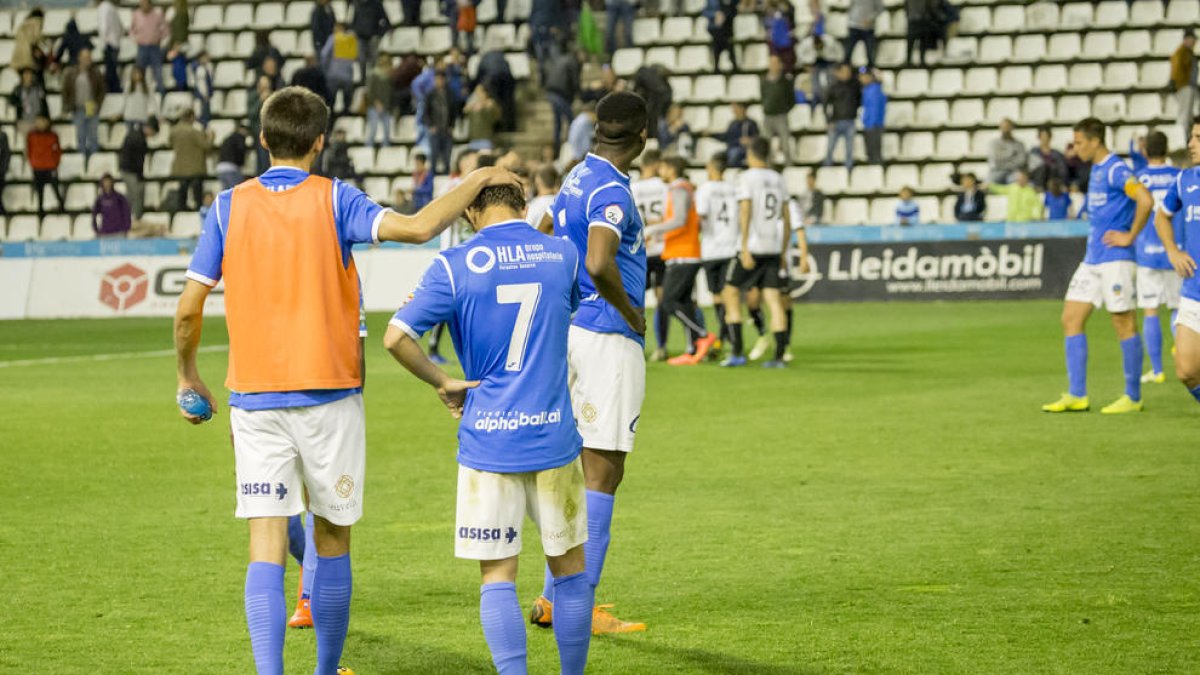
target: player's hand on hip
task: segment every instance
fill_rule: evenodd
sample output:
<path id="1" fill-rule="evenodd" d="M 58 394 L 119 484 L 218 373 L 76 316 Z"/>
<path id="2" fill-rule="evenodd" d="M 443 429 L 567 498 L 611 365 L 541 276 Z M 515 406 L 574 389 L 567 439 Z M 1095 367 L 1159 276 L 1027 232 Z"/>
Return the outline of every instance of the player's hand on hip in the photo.
<path id="1" fill-rule="evenodd" d="M 479 386 L 480 381 L 468 381 L 453 379 L 449 379 L 437 389 L 439 397 L 447 407 L 455 419 L 461 419 L 466 397 L 469 390 Z"/>
<path id="2" fill-rule="evenodd" d="M 1177 251 L 1173 253 L 1168 253 L 1169 260 L 1178 274 L 1184 278 L 1191 278 L 1197 269 L 1197 265 L 1194 259 L 1188 253 L 1181 251 Z"/>
<path id="3" fill-rule="evenodd" d="M 1125 232 L 1114 230 L 1109 230 L 1104 235 L 1102 240 L 1105 245 L 1112 247 L 1128 247 L 1133 243 L 1134 239 L 1132 232 Z"/>
<path id="4" fill-rule="evenodd" d="M 631 329 L 640 336 L 644 336 L 646 332 L 645 309 L 635 308 L 630 316 L 626 316 L 625 318 Z"/>
<path id="5" fill-rule="evenodd" d="M 178 383 L 177 392 L 177 396 L 184 391 L 189 389 L 195 392 L 206 400 L 211 410 L 211 414 L 215 415 L 218 409 L 215 398 L 202 380 L 197 377 L 189 379 L 180 378 Z M 200 425 L 208 419 L 200 416 L 191 414 L 180 408 L 181 416 L 185 418 L 188 422 L 194 425 Z"/>
<path id="6" fill-rule="evenodd" d="M 745 270 L 753 270 L 756 265 L 752 254 L 747 251 L 743 251 L 740 255 L 741 265 Z"/>

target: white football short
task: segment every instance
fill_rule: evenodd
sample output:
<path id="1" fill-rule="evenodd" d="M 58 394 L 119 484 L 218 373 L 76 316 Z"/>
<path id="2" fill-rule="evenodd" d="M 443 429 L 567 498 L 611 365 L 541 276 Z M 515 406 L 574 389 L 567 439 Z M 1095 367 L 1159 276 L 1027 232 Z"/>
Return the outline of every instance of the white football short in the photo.
<path id="1" fill-rule="evenodd" d="M 1173 269 L 1169 270 L 1151 268 L 1139 266 L 1137 270 L 1136 284 L 1137 290 L 1137 305 L 1139 309 L 1155 309 L 1162 305 L 1166 305 L 1168 309 L 1175 309 L 1179 306 L 1182 278 Z"/>
<path id="2" fill-rule="evenodd" d="M 542 471 L 504 474 L 483 471 L 459 465 L 455 543 L 455 555 L 459 558 L 479 560 L 501 560 L 519 555 L 522 548 L 522 529 L 527 514 L 539 530 L 545 555 L 560 556 L 587 541 L 587 522 L 585 484 L 581 459 L 577 456 L 573 461 L 561 467 Z"/>
<path id="3" fill-rule="evenodd" d="M 583 447 L 595 450 L 631 452 L 645 394 L 645 358 L 642 346 L 622 334 L 603 334 L 572 326 L 569 333 L 568 352 L 570 393 L 578 430 L 583 440 Z"/>
<path id="4" fill-rule="evenodd" d="M 236 516 L 240 518 L 286 517 L 305 511 L 304 491 L 307 487 L 309 511 L 336 525 L 351 525 L 361 518 L 365 459 L 365 420 L 362 394 L 356 394 L 334 402 L 315 406 L 253 411 L 231 408 L 230 416 L 236 463 Z"/>
<path id="5" fill-rule="evenodd" d="M 1185 327 L 1200 336 L 1200 302 L 1189 298 L 1184 297 L 1180 300 L 1177 317 L 1176 327 Z"/>
<path id="6" fill-rule="evenodd" d="M 1089 303 L 1098 308 L 1103 306 L 1111 313 L 1133 311 L 1135 304 L 1135 287 L 1134 283 L 1136 264 L 1132 261 L 1113 261 L 1099 264 L 1081 263 L 1071 279 L 1066 296 L 1066 301 Z"/>

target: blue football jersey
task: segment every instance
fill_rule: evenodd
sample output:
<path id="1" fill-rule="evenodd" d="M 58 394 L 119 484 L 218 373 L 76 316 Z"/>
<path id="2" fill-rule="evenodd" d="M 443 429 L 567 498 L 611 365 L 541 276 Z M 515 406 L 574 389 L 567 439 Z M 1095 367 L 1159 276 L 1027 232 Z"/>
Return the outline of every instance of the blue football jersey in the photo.
<path id="1" fill-rule="evenodd" d="M 1127 232 L 1131 229 L 1137 203 L 1126 194 L 1126 184 L 1135 179 L 1129 166 L 1117 155 L 1110 153 L 1104 161 L 1091 167 L 1087 196 L 1087 210 L 1091 221 L 1085 263 L 1092 264 L 1125 260 L 1135 260 L 1134 247 L 1111 247 L 1103 243 L 1104 234 L 1111 230 Z"/>
<path id="2" fill-rule="evenodd" d="M 1138 238 L 1136 248 L 1137 264 L 1142 267 L 1166 270 L 1173 269 L 1156 229 L 1155 230 L 1153 216 Z M 1174 167 L 1163 165 L 1145 167 L 1136 173 L 1137 178 L 1151 193 L 1155 200 L 1156 206 L 1160 206 L 1171 185 L 1175 183 L 1180 170 Z M 1178 241 L 1182 219 L 1179 213 L 1174 216 L 1175 236 Z"/>
<path id="3" fill-rule="evenodd" d="M 482 382 L 468 393 L 459 430 L 458 463 L 474 469 L 499 473 L 540 471 L 565 465 L 579 455 L 583 442 L 576 429 L 569 395 L 567 343 L 572 314 L 579 306 L 579 256 L 572 243 L 543 235 L 520 219 L 484 228 L 471 240 L 442 252 L 427 270 L 408 303 L 397 312 L 390 323 L 416 339 L 439 323 L 447 323 L 467 379 Z"/>
<path id="4" fill-rule="evenodd" d="M 556 235 L 575 244 L 581 259 L 586 257 L 588 237 L 591 227 L 602 227 L 612 230 L 620 239 L 616 260 L 627 296 L 634 307 L 641 308 L 645 303 L 646 257 L 642 220 L 630 190 L 630 179 L 607 160 L 589 153 L 584 161 L 575 167 L 564 180 L 563 185 L 551 208 Z M 616 309 L 601 297 L 589 275 L 585 273 L 580 278 L 582 301 L 573 325 L 598 333 L 618 333 L 644 345 L 644 338 L 634 332 Z"/>
<path id="5" fill-rule="evenodd" d="M 1166 213 L 1176 218 L 1176 230 L 1177 236 L 1181 234 L 1182 241 L 1176 243 L 1195 260 L 1200 260 L 1200 168 L 1191 168 L 1180 172 L 1165 194 L 1159 208 Z M 1183 280 L 1182 289 L 1182 296 L 1200 302 L 1200 278 L 1194 275 Z"/>

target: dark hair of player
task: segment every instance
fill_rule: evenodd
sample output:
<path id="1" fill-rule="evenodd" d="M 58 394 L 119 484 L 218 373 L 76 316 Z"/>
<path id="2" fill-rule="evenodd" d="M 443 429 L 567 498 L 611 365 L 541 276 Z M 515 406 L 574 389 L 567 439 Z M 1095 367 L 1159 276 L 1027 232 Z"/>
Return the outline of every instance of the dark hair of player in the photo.
<path id="1" fill-rule="evenodd" d="M 723 172 L 727 170 L 727 158 L 725 152 L 716 152 L 711 156 L 709 161 L 719 172 Z"/>
<path id="2" fill-rule="evenodd" d="M 1146 153 L 1149 158 L 1158 159 L 1162 159 L 1167 156 L 1168 148 L 1168 140 L 1165 134 L 1160 131 L 1154 131 L 1149 134 L 1146 139 Z"/>
<path id="3" fill-rule="evenodd" d="M 596 112 L 597 117 L 595 137 L 597 145 L 610 147 L 622 151 L 626 151 L 638 146 L 642 143 L 641 135 L 647 130 L 647 113 L 645 100 L 640 96 L 631 92 L 614 92 L 601 99 L 597 105 Z"/>
<path id="4" fill-rule="evenodd" d="M 559 175 L 553 164 L 544 164 L 536 171 L 536 180 L 542 185 L 552 188 L 558 185 L 559 181 Z"/>
<path id="5" fill-rule="evenodd" d="M 670 166 L 677 178 L 685 175 L 687 165 L 687 161 L 683 158 L 677 155 L 673 155 L 662 158 L 661 162 Z"/>
<path id="6" fill-rule="evenodd" d="M 1105 138 L 1106 128 L 1103 122 L 1097 118 L 1093 117 L 1089 117 L 1082 120 L 1073 127 L 1074 131 L 1082 133 L 1086 138 L 1104 141 Z"/>
<path id="7" fill-rule="evenodd" d="M 523 214 L 526 208 L 526 201 L 523 191 L 519 187 L 511 185 L 499 185 L 482 189 L 470 206 L 468 210 L 480 213 L 493 206 L 504 206 L 516 212 Z"/>
<path id="8" fill-rule="evenodd" d="M 476 164 L 477 168 L 492 167 L 496 165 L 497 161 L 497 156 L 492 154 L 484 153 L 479 153 Z"/>
<path id="9" fill-rule="evenodd" d="M 271 155 L 276 159 L 293 160 L 305 157 L 328 127 L 329 109 L 322 98 L 306 88 L 288 85 L 267 98 L 262 107 L 262 131 Z"/>
<path id="10" fill-rule="evenodd" d="M 770 141 L 764 137 L 760 136 L 754 138 L 751 142 L 749 148 L 750 153 L 754 155 L 758 159 L 765 162 L 769 160 L 770 152 Z"/>

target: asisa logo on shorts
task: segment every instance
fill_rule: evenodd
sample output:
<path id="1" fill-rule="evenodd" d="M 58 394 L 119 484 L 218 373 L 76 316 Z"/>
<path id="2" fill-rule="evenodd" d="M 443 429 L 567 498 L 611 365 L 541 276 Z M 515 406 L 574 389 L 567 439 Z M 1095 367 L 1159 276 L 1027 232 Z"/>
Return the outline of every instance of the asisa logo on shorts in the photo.
<path id="1" fill-rule="evenodd" d="M 518 532 L 513 527 L 509 527 L 503 533 L 501 528 L 483 528 L 467 527 L 465 526 L 458 529 L 458 538 L 463 539 L 484 542 L 494 541 L 497 542 L 503 538 L 510 545 L 517 536 Z"/>
<path id="2" fill-rule="evenodd" d="M 286 497 L 288 490 L 282 482 L 276 484 L 273 492 L 271 482 L 249 482 L 240 484 L 242 496 L 270 496 L 274 494 L 278 500 L 282 501 Z"/>

